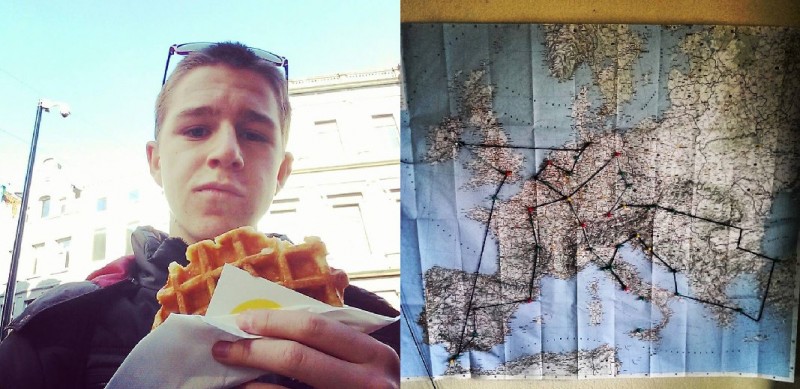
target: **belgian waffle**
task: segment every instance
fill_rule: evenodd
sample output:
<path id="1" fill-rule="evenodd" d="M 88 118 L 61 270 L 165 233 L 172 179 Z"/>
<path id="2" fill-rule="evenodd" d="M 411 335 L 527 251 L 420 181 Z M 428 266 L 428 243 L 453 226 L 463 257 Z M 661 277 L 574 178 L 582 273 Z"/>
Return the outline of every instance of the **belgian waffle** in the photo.
<path id="1" fill-rule="evenodd" d="M 323 242 L 317 237 L 306 237 L 304 243 L 296 245 L 270 237 L 256 231 L 251 227 L 242 227 L 222 234 L 213 241 L 206 240 L 190 245 L 185 253 L 189 263 L 185 268 L 174 262 L 169 265 L 169 272 L 166 284 L 156 295 L 161 306 L 154 319 L 153 329 L 161 324 L 170 313 L 193 314 L 205 314 L 225 263 L 231 264 L 256 276 L 264 278 L 333 306 L 343 306 L 343 291 L 349 282 L 346 274 L 339 270 L 330 270 L 325 259 L 327 251 Z"/>

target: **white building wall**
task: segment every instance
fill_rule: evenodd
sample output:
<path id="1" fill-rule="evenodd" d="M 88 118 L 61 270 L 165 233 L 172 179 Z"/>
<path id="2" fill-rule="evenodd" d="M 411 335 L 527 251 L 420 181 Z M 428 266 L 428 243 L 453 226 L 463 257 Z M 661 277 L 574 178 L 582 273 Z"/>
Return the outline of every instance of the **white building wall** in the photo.
<path id="1" fill-rule="evenodd" d="M 20 313 L 24 306 L 52 286 L 64 283 L 84 280 L 89 273 L 126 254 L 129 238 L 128 228 L 132 225 L 152 225 L 163 230 L 167 230 L 168 210 L 160 190 L 145 171 L 140 177 L 122 177 L 114 181 L 99 182 L 80 188 L 80 196 L 76 199 L 72 184 L 74 176 L 60 169 L 51 170 L 47 160 L 35 167 L 17 276 L 17 296 L 15 300 L 14 314 Z M 104 256 L 94 259 L 95 231 L 105 231 Z M 4 273 L 1 277 L 3 295 L 6 287 L 8 263 L 3 264 Z M 47 215 L 43 214 L 44 200 L 48 195 L 51 202 Z M 100 198 L 106 198 L 106 210 L 98 210 L 97 203 Z M 131 199 L 130 192 L 138 192 L 138 200 Z M 65 240 L 69 240 L 68 248 L 63 246 Z M 13 240 L 14 234 L 5 235 Z"/>
<path id="2" fill-rule="evenodd" d="M 287 150 L 295 155 L 294 171 L 283 190 L 276 197 L 271 208 L 258 225 L 261 230 L 287 234 L 294 242 L 300 242 L 306 236 L 319 236 L 328 245 L 330 266 L 347 270 L 353 284 L 377 293 L 399 308 L 399 121 L 400 95 L 399 68 L 381 71 L 347 74 L 303 80 L 293 83 L 290 88 L 293 117 Z"/>

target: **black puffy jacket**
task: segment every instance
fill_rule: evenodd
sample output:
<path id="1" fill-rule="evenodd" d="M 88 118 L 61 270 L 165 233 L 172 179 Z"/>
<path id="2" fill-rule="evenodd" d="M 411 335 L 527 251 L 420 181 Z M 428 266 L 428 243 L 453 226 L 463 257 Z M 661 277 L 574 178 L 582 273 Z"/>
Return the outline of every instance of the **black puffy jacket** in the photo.
<path id="1" fill-rule="evenodd" d="M 159 307 L 155 294 L 166 282 L 168 264 L 177 259 L 181 265 L 186 265 L 185 256 L 186 244 L 178 238 L 169 238 L 163 233 L 149 227 L 139 227 L 132 236 L 134 255 L 123 257 L 90 275 L 88 281 L 60 285 L 47 292 L 32 303 L 10 324 L 11 334 L 0 343 L 0 388 L 103 388 L 125 358 L 139 341 L 150 332 L 154 315 Z M 378 296 L 350 285 L 345 291 L 345 304 L 394 318 L 399 313 Z M 392 347 L 399 355 L 399 323 L 396 322 L 370 335 Z M 267 381 L 290 387 L 305 387 L 302 383 L 272 376 Z"/>

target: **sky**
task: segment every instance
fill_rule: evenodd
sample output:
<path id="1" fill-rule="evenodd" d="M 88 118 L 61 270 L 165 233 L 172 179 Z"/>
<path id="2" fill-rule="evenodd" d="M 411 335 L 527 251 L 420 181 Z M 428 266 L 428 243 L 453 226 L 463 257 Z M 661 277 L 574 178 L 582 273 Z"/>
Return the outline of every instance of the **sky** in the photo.
<path id="1" fill-rule="evenodd" d="M 0 184 L 10 184 L 13 191 L 22 191 L 38 101 L 42 98 L 68 103 L 73 114 L 63 119 L 56 110 L 42 114 L 36 161 L 49 157 L 55 158 L 81 184 L 88 185 L 114 177 L 147 175 L 145 142 L 153 138 L 153 103 L 160 87 L 169 46 L 175 43 L 206 41 L 237 41 L 284 56 L 289 59 L 289 78 L 296 79 L 347 72 L 390 68 L 400 65 L 400 0 L 357 0 L 331 1 L 316 0 L 206 1 L 152 1 L 123 2 L 78 0 L 46 1 L 7 0 L 0 2 L 0 35 L 3 45 L 0 55 Z M 172 57 L 170 69 L 182 57 Z"/>

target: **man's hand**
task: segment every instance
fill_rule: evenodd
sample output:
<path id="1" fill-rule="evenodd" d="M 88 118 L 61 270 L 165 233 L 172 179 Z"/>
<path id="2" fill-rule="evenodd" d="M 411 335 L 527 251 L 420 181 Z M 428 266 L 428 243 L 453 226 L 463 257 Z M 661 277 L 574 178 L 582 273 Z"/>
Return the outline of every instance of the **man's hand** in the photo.
<path id="1" fill-rule="evenodd" d="M 346 325 L 317 314 L 297 311 L 258 310 L 243 312 L 237 319 L 238 326 L 246 332 L 269 337 L 260 339 L 245 339 L 234 342 L 217 342 L 211 351 L 215 359 L 222 363 L 256 368 L 296 379 L 317 388 L 399 388 L 400 359 L 392 348 Z"/>

